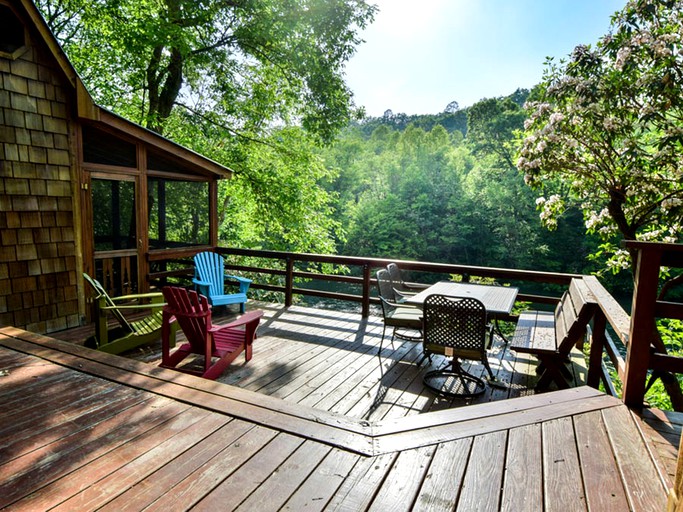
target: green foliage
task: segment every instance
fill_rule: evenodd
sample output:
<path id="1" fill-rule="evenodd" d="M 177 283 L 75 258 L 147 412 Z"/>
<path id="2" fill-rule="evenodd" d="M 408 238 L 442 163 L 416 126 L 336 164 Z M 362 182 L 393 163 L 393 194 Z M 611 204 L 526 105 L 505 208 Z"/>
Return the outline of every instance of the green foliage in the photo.
<path id="1" fill-rule="evenodd" d="M 528 103 L 529 119 L 525 123 L 526 134 L 517 165 L 526 175 L 527 182 L 545 194 L 538 202 L 544 221 L 551 226 L 570 202 L 581 205 L 587 230 L 600 236 L 603 241 L 602 253 L 612 269 L 628 268 L 631 264 L 628 252 L 618 248 L 622 238 L 674 242 L 680 239 L 683 219 L 683 168 L 680 157 L 683 141 L 683 56 L 683 3 L 648 0 L 629 1 L 624 9 L 613 17 L 611 31 L 593 47 L 578 46 L 567 62 L 548 62 L 546 73 L 535 100 Z"/>
<path id="2" fill-rule="evenodd" d="M 221 244 L 299 252 L 335 253 L 334 240 L 341 237 L 340 225 L 332 218 L 331 197 L 320 184 L 331 177 L 332 173 L 323 166 L 321 159 L 310 151 L 310 140 L 302 130 L 297 128 L 288 128 L 277 131 L 269 141 L 273 144 L 254 143 L 246 147 L 243 159 L 232 180 L 222 183 L 219 193 L 219 214 L 222 220 L 219 235 Z"/>
<path id="3" fill-rule="evenodd" d="M 385 111 L 384 116 L 376 118 L 366 118 L 361 122 L 356 124 L 367 137 L 371 134 L 380 126 L 385 126 L 391 129 L 401 131 L 405 130 L 410 125 L 429 131 L 436 126 L 441 126 L 447 130 L 447 132 L 452 134 L 459 133 L 464 137 L 467 133 L 467 109 L 459 110 L 448 109 L 448 106 L 446 111 L 436 115 L 407 115 L 403 113 L 395 114 L 390 110 Z"/>
<path id="4" fill-rule="evenodd" d="M 669 355 L 683 357 L 683 321 L 672 319 L 659 319 L 657 322 L 657 328 L 663 341 Z M 670 397 L 661 380 L 657 379 L 646 394 L 645 399 L 650 406 L 659 408 L 665 410 L 671 410 L 673 409 Z M 683 375 L 677 374 L 679 384 L 683 384 Z"/>
<path id="5" fill-rule="evenodd" d="M 342 253 L 348 254 L 479 265 L 580 272 L 587 271 L 585 257 L 589 252 L 579 213 L 575 211 L 559 223 L 557 232 L 547 232 L 538 221 L 534 195 L 510 161 L 509 155 L 515 138 L 515 130 L 521 129 L 525 115 L 520 106 L 509 98 L 484 100 L 466 110 L 470 117 L 468 138 L 463 140 L 458 132 L 450 132 L 438 122 L 424 122 L 435 127 L 428 131 L 412 123 L 400 130 L 387 123 L 377 123 L 374 118 L 367 121 L 375 129 L 369 133 L 366 126 L 354 126 L 344 131 L 336 143 L 322 152 L 326 165 L 338 171 L 338 177 L 326 184 L 327 190 L 337 196 L 335 215 L 347 233 L 347 242 L 339 246 Z M 509 152 L 507 159 L 500 150 Z"/>
<path id="6" fill-rule="evenodd" d="M 155 248 L 163 248 L 181 245 L 200 244 L 205 245 L 209 243 L 209 203 L 208 184 L 204 182 L 189 182 L 170 180 L 163 180 L 155 178 L 149 180 L 148 187 L 149 211 L 149 228 L 150 244 Z M 159 209 L 162 199 L 164 204 L 163 212 Z"/>
<path id="7" fill-rule="evenodd" d="M 361 0 L 249 0 L 244 2 L 161 0 L 37 0 L 37 5 L 98 103 L 236 170 L 235 179 L 221 185 L 219 214 L 222 222 L 218 233 L 223 244 L 318 252 L 333 252 L 335 239 L 342 238 L 337 223 L 330 217 L 330 196 L 318 183 L 331 179 L 316 155 L 316 146 L 331 139 L 358 114 L 343 78 L 344 66 L 360 42 L 358 34 L 373 18 L 376 8 Z"/>
<path id="8" fill-rule="evenodd" d="M 514 169 L 514 157 L 517 150 L 515 134 L 522 129 L 526 114 L 523 108 L 511 97 L 502 99 L 496 98 L 485 99 L 472 106 L 468 111 L 468 127 L 467 138 L 472 145 L 475 153 L 493 156 L 497 158 L 500 166 L 510 169 Z M 524 94 L 519 89 L 513 96 L 519 100 Z"/>
<path id="9" fill-rule="evenodd" d="M 306 130 L 328 141 L 354 115 L 351 94 L 343 79 L 344 66 L 360 42 L 357 32 L 373 19 L 375 8 L 360 0 L 252 0 L 237 3 L 218 0 L 187 2 L 180 0 L 107 0 L 100 2 L 81 0 L 40 0 L 36 3 L 87 85 L 101 104 L 156 131 L 165 131 L 166 123 L 180 104 L 202 113 L 213 112 L 234 130 L 252 134 L 260 132 L 271 123 L 298 121 Z"/>

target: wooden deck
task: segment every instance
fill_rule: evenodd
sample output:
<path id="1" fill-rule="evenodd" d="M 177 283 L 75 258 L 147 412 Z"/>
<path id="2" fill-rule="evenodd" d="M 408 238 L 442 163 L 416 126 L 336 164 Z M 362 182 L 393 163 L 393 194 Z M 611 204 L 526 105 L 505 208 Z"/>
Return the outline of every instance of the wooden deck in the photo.
<path id="1" fill-rule="evenodd" d="M 0 329 L 0 506 L 18 510 L 154 510 L 513 510 L 664 510 L 669 480 L 663 461 L 678 438 L 677 417 L 650 413 L 652 428 L 615 399 L 585 387 L 530 396 L 519 380 L 529 379 L 529 362 L 504 356 L 504 348 L 494 349 L 497 372 L 512 382 L 509 390 L 491 390 L 480 404 L 456 407 L 423 391 L 419 350 L 411 343 L 396 344 L 382 354 L 382 372 L 376 355 L 382 320 L 316 310 L 271 307 L 249 364 L 238 363 L 221 380 L 241 386 L 228 386 L 157 367 L 141 361 L 91 351 L 80 346 L 10 328 Z M 155 349 L 135 353 L 137 359 L 155 360 Z M 518 398 L 492 400 L 505 394 Z"/>
<path id="2" fill-rule="evenodd" d="M 484 394 L 474 399 L 447 399 L 435 395 L 425 388 L 421 379 L 426 371 L 446 365 L 447 361 L 443 356 L 433 356 L 432 361 L 424 359 L 420 344 L 396 338 L 392 345 L 389 331 L 380 358 L 378 352 L 383 326 L 381 317 L 362 318 L 358 314 L 293 306 L 286 309 L 280 305 L 249 302 L 250 308 L 261 308 L 265 314 L 258 331 L 259 337 L 254 346 L 254 357 L 247 365 L 241 357 L 217 380 L 245 389 L 303 405 L 356 418 L 379 420 L 386 416 L 402 416 L 534 394 L 536 359 L 532 356 L 512 352 L 498 335 L 489 354 L 489 361 L 496 377 L 508 386 L 504 389 L 489 386 Z M 125 355 L 130 358 L 156 365 L 161 361 L 160 342 Z M 91 332 L 92 328 L 83 328 L 54 334 L 61 339 L 80 344 Z M 479 362 L 465 362 L 464 367 L 473 374 L 485 378 L 487 373 Z M 236 313 L 219 309 L 214 323 L 226 323 L 236 317 Z M 576 386 L 585 384 L 585 366 L 573 365 Z M 185 340 L 180 332 L 177 340 Z"/>

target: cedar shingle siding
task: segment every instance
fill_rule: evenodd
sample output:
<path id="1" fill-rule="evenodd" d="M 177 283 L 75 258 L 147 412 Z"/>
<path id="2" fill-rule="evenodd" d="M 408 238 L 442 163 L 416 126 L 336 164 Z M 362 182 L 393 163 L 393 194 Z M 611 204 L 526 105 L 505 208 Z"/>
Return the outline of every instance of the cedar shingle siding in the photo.
<path id="1" fill-rule="evenodd" d="M 79 325 L 77 286 L 76 242 L 74 219 L 74 196 L 79 191 L 73 190 L 72 179 L 73 156 L 70 151 L 70 114 L 74 110 L 67 93 L 70 86 L 47 50 L 42 48 L 29 31 L 25 51 L 17 58 L 0 53 L 0 231 L 0 324 L 22 327 L 34 332 L 47 333 Z"/>

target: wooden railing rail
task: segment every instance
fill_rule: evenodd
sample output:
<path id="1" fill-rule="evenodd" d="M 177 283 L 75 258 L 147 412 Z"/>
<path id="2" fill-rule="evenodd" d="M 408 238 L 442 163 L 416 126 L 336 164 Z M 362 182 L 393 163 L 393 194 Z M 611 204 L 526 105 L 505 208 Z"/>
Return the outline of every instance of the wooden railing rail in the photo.
<path id="1" fill-rule="evenodd" d="M 298 253 L 217 247 L 194 247 L 182 249 L 150 250 L 149 257 L 150 263 L 187 261 L 187 267 L 173 270 L 151 272 L 148 277 L 148 281 L 157 285 L 163 285 L 170 277 L 189 279 L 193 272 L 190 259 L 195 253 L 205 250 L 213 250 L 227 256 L 242 256 L 274 261 L 272 266 L 249 266 L 232 263 L 226 258 L 226 268 L 255 275 L 271 275 L 284 277 L 283 285 L 254 281 L 252 288 L 284 293 L 284 305 L 292 305 L 294 295 L 311 296 L 360 303 L 363 316 L 367 317 L 370 312 L 370 304 L 379 302 L 372 292 L 376 280 L 372 277 L 375 270 L 383 267 L 392 262 L 397 262 L 401 268 L 431 274 L 460 275 L 466 280 L 472 277 L 492 278 L 505 282 L 526 282 L 568 285 L 571 279 L 582 276 L 574 274 L 498 268 L 386 259 Z M 295 285 L 297 279 L 319 280 L 357 285 L 361 289 L 359 294 L 334 292 L 301 287 Z M 351 269 L 351 275 L 321 273 L 296 269 L 299 264 L 330 264 Z M 520 292 L 519 301 L 550 304 L 556 303 L 559 297 L 533 294 Z"/>
<path id="2" fill-rule="evenodd" d="M 584 276 L 584 281 L 598 304 L 599 308 L 593 319 L 593 323 L 589 359 L 587 385 L 597 388 L 602 382 L 605 391 L 614 396 L 618 395 L 611 377 L 603 359 L 603 353 L 607 355 L 619 377 L 623 381 L 625 374 L 625 362 L 622 354 L 608 329 L 608 324 L 624 347 L 628 342 L 628 331 L 630 323 L 630 317 L 623 308 L 603 286 L 595 276 Z"/>
<path id="3" fill-rule="evenodd" d="M 260 263 L 252 265 L 226 257 L 226 265 L 230 270 L 244 272 L 255 277 L 253 288 L 283 293 L 285 305 L 291 305 L 295 295 L 311 296 L 360 303 L 363 317 L 370 314 L 370 305 L 377 302 L 374 292 L 373 271 L 395 261 L 403 269 L 426 274 L 425 283 L 433 282 L 435 275 L 459 275 L 465 280 L 475 277 L 495 279 L 503 284 L 512 283 L 520 287 L 519 301 L 547 304 L 555 304 L 560 297 L 534 294 L 524 290 L 524 283 L 540 283 L 567 286 L 573 278 L 583 278 L 600 307 L 592 323 L 592 335 L 589 363 L 588 384 L 595 387 L 602 383 L 606 392 L 617 395 L 604 361 L 607 355 L 623 385 L 623 399 L 630 406 L 642 406 L 647 374 L 651 368 L 683 373 L 683 360 L 657 351 L 650 350 L 656 317 L 683 318 L 683 304 L 657 299 L 659 270 L 661 266 L 683 267 L 683 245 L 659 244 L 629 242 L 626 247 L 640 251 L 631 317 L 602 285 L 596 277 L 573 274 L 401 260 L 298 253 L 217 247 L 197 247 L 178 249 L 151 250 L 148 257 L 150 263 L 177 263 L 178 269 L 166 270 L 170 265 L 158 265 L 161 270 L 150 273 L 147 281 L 158 286 L 173 278 L 189 279 L 193 272 L 191 257 L 201 250 L 214 250 L 226 256 L 254 258 Z M 298 285 L 298 280 L 321 280 L 355 285 L 360 293 L 345 293 L 311 289 Z M 317 263 L 349 268 L 349 275 L 311 270 Z M 272 283 L 257 276 L 279 276 L 281 283 Z"/>

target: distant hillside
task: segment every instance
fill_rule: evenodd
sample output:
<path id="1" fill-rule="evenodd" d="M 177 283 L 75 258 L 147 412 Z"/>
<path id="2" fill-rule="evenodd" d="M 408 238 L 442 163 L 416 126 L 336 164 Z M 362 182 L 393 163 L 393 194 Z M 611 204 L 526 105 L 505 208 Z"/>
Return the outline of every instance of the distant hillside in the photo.
<path id="1" fill-rule="evenodd" d="M 449 133 L 460 131 L 464 138 L 467 134 L 467 120 L 469 107 L 459 108 L 457 102 L 451 102 L 441 114 L 408 115 L 403 113 L 394 114 L 392 110 L 387 110 L 382 117 L 370 117 L 353 124 L 360 128 L 364 135 L 369 136 L 378 126 L 385 125 L 399 131 L 405 130 L 407 126 L 411 124 L 426 131 L 430 131 L 436 125 L 443 126 Z M 530 93 L 529 90 L 520 88 L 507 97 L 522 107 Z"/>

